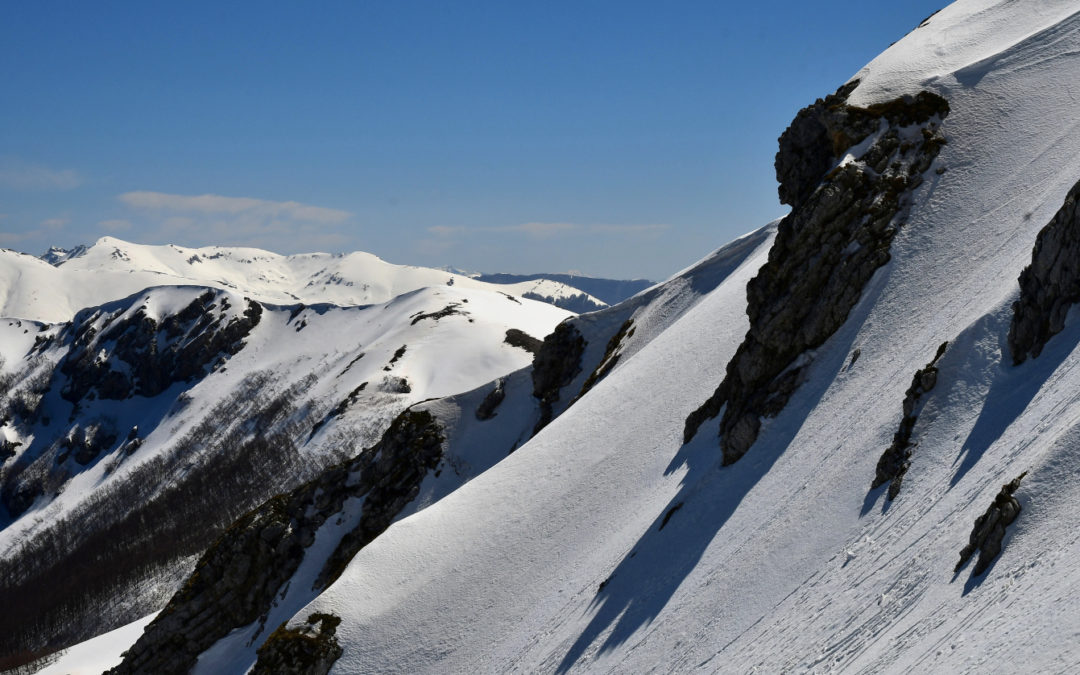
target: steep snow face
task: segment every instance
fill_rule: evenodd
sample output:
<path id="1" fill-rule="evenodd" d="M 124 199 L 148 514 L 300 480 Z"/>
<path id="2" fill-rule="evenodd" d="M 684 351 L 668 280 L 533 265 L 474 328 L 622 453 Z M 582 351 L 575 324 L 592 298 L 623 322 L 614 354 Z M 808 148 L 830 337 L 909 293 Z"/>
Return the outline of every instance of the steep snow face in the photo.
<path id="1" fill-rule="evenodd" d="M 419 289 L 377 305 L 346 307 L 327 305 L 262 305 L 228 290 L 170 286 L 146 290 L 119 301 L 81 311 L 70 324 L 52 325 L 13 319 L 0 321 L 0 390 L 0 526 L 0 600 L 22 607 L 24 614 L 10 616 L 2 628 L 6 640 L 18 631 L 38 628 L 51 645 L 124 623 L 161 606 L 208 543 L 238 515 L 373 443 L 397 414 L 416 401 L 464 392 L 529 364 L 533 354 L 506 341 L 508 329 L 539 339 L 572 314 L 549 305 L 485 290 L 451 286 Z M 76 574 L 88 557 L 100 561 L 91 575 Z M 73 602 L 76 620 L 54 608 Z"/>
<path id="2" fill-rule="evenodd" d="M 682 421 L 715 387 L 746 328 L 744 291 L 752 266 L 711 292 L 512 455 L 433 505 L 395 524 L 359 553 L 335 585 L 296 615 L 295 624 L 317 611 L 342 617 L 336 635 L 345 651 L 332 672 L 670 671 L 981 672 L 1017 666 L 1037 672 L 1066 672 L 1080 660 L 1076 513 L 1080 468 L 1077 439 L 1080 324 L 1070 320 L 1039 357 L 1014 368 L 1006 346 L 1012 302 L 1038 230 L 1049 221 L 1080 174 L 1080 109 L 1073 103 L 1080 87 L 1080 16 L 1073 2 L 956 2 L 869 64 L 849 101 L 862 106 L 927 89 L 947 98 L 952 112 L 941 128 L 948 142 L 917 192 L 906 224 L 892 243 L 892 261 L 875 274 L 843 326 L 819 348 L 804 383 L 738 462 L 724 468 L 711 433 L 682 445 Z M 897 429 L 907 384 L 949 339 L 914 430 L 915 448 L 900 496 L 888 503 L 884 486 L 870 490 L 877 460 Z M 1014 496 L 1023 509 L 1007 534 L 1005 550 L 984 575 L 952 570 L 976 520 L 1008 481 L 1029 470 Z"/>
<path id="3" fill-rule="evenodd" d="M 255 662 L 257 649 L 261 668 L 264 657 L 276 662 L 288 655 L 273 651 L 281 646 L 280 634 L 270 632 L 337 577 L 337 573 L 355 552 L 379 535 L 391 521 L 426 508 L 506 457 L 533 434 L 543 411 L 556 416 L 621 365 L 624 358 L 644 348 L 713 290 L 757 265 L 776 231 L 771 225 L 729 244 L 671 279 L 619 306 L 567 321 L 555 333 L 568 333 L 582 348 L 566 354 L 550 335 L 540 346 L 532 366 L 467 393 L 415 405 L 398 417 L 377 445 L 368 448 L 347 463 L 344 471 L 334 468 L 288 495 L 284 503 L 269 502 L 237 524 L 204 555 L 196 581 L 167 605 L 161 621 L 152 623 L 118 673 L 189 669 L 200 649 L 196 672 L 244 672 Z M 207 622 L 208 607 L 224 601 L 239 587 L 264 589 L 240 607 L 233 602 Z M 251 543 L 284 538 L 295 540 L 298 546 L 277 543 L 263 551 Z M 231 577 L 220 573 L 238 564 L 249 572 Z M 261 557 L 258 569 L 242 566 L 251 554 Z M 438 450 L 422 438 L 440 438 Z M 544 391 L 545 405 L 538 400 L 538 387 Z M 274 524 L 292 522 L 286 530 Z M 558 374 L 542 373 L 552 366 Z"/>
<path id="4" fill-rule="evenodd" d="M 318 253 L 284 256 L 254 248 L 211 247 L 192 249 L 173 245 L 151 246 L 134 244 L 105 236 L 87 249 L 52 266 L 35 257 L 0 249 L 0 315 L 52 322 L 69 320 L 77 310 L 125 297 L 148 287 L 171 285 L 200 285 L 232 290 L 264 303 L 361 305 L 384 303 L 397 296 L 425 287 L 444 286 L 499 292 L 541 300 L 577 302 L 584 310 L 605 307 L 606 303 L 568 285 L 546 279 L 525 281 L 514 284 L 489 284 L 469 277 L 430 268 L 395 265 L 363 252 L 335 255 Z"/>

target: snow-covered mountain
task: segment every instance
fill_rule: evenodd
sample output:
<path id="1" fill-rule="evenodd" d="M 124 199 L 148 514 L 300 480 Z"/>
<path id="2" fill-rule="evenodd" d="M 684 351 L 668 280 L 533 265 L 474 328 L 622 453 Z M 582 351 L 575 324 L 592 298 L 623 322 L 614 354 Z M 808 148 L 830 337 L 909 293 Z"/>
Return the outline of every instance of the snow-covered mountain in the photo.
<path id="1" fill-rule="evenodd" d="M 277 493 L 292 488 L 376 441 L 399 412 L 415 402 L 468 390 L 528 364 L 542 337 L 570 313 L 550 305 L 478 288 L 446 285 L 410 291 L 378 305 L 352 306 L 259 303 L 231 291 L 192 286 L 154 287 L 120 300 L 82 310 L 68 323 L 48 324 L 16 319 L 0 320 L 0 525 L 0 599 L 22 610 L 3 619 L 4 653 L 61 646 L 120 625 L 160 607 L 191 569 L 197 555 L 239 515 Z"/>
<path id="2" fill-rule="evenodd" d="M 427 287 L 449 285 L 467 289 L 478 289 L 558 303 L 571 302 L 590 309 L 605 307 L 606 303 L 568 285 L 542 278 L 513 284 L 489 284 L 464 276 L 430 268 L 390 264 L 364 251 L 340 255 L 318 253 L 284 256 L 260 249 L 227 247 L 187 248 L 173 245 L 157 246 L 135 244 L 105 236 L 90 247 L 55 264 L 15 251 L 0 249 L 0 316 L 55 322 L 69 320 L 78 310 L 129 296 L 148 287 L 172 285 L 199 285 L 234 291 L 260 302 L 279 304 L 307 304 L 330 303 L 343 306 L 384 303 L 404 293 Z"/>
<path id="3" fill-rule="evenodd" d="M 1080 299 L 1080 136 L 1076 136 L 1080 6 L 1059 0 L 960 0 L 930 18 L 832 93 L 799 112 L 781 139 L 775 169 L 790 215 L 738 239 L 668 280 L 616 306 L 558 323 L 523 368 L 406 408 L 345 460 L 240 517 L 189 566 L 193 573 L 157 615 L 78 648 L 121 673 L 609 672 L 1073 672 L 1080 661 L 1078 534 L 1080 325 L 1072 308 Z M 210 378 L 224 377 L 251 346 L 228 358 Z M 12 326 L 10 340 L 32 350 L 32 334 Z M 228 320 L 245 316 L 238 298 Z"/>
<path id="4" fill-rule="evenodd" d="M 40 256 L 40 259 L 52 265 L 57 266 L 70 259 L 83 255 L 88 250 L 88 246 L 80 244 L 69 249 L 55 246 L 48 248 L 50 249 Z"/>

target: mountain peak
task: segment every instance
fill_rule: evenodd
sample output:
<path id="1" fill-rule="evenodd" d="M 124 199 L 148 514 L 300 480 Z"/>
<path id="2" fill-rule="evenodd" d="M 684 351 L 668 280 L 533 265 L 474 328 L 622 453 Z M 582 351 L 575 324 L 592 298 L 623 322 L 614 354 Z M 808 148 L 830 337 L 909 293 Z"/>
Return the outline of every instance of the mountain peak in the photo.
<path id="1" fill-rule="evenodd" d="M 73 258 L 79 257 L 85 254 L 89 248 L 85 245 L 80 244 L 68 249 L 56 246 L 51 247 L 43 254 L 39 258 L 52 265 L 57 266 Z"/>

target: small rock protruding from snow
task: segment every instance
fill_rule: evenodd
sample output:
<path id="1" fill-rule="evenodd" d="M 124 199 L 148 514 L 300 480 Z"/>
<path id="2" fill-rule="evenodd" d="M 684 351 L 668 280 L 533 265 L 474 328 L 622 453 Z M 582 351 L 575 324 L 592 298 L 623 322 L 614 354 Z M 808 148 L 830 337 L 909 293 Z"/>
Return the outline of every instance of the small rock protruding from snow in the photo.
<path id="1" fill-rule="evenodd" d="M 1010 482 L 1002 486 L 994 501 L 984 514 L 977 518 L 968 543 L 960 553 L 960 558 L 953 572 L 958 573 L 975 551 L 979 551 L 979 556 L 973 571 L 973 577 L 983 574 L 1000 553 L 1007 526 L 1015 520 L 1021 510 L 1021 505 L 1013 495 L 1020 485 L 1021 480 L 1027 475 L 1026 470 Z"/>
<path id="2" fill-rule="evenodd" d="M 918 415 L 921 410 L 922 397 L 936 386 L 938 373 L 936 364 L 944 354 L 949 344 L 947 341 L 940 345 L 933 359 L 923 368 L 916 371 L 913 377 L 911 385 L 906 392 L 902 407 L 903 415 L 899 427 L 890 446 L 882 455 L 877 465 L 875 478 L 871 486 L 874 490 L 889 481 L 888 499 L 892 501 L 899 493 L 903 478 L 910 465 L 911 449 L 912 445 L 910 441 Z"/>

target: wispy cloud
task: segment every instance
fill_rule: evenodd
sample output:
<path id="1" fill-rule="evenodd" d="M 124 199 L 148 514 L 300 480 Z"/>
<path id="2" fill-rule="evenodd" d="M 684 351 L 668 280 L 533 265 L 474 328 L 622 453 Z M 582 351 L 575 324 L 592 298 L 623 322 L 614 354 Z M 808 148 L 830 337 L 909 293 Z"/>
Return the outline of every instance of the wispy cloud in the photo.
<path id="1" fill-rule="evenodd" d="M 293 201 L 274 201 L 243 197 L 231 197 L 209 194 L 191 196 L 148 191 L 134 191 L 121 194 L 118 198 L 122 203 L 135 208 L 166 212 L 207 214 L 211 215 L 254 216 L 266 219 L 300 222 L 331 224 L 341 223 L 352 217 L 348 211 L 309 205 Z"/>
<path id="2" fill-rule="evenodd" d="M 83 180 L 79 173 L 71 169 L 56 170 L 41 165 L 29 163 L 14 157 L 0 157 L 0 186 L 13 190 L 26 191 L 69 190 L 77 187 L 82 184 Z"/>
<path id="3" fill-rule="evenodd" d="M 108 232 L 123 232 L 131 229 L 133 225 L 130 221 L 123 219 L 110 219 L 99 222 L 98 225 L 104 230 Z"/>
<path id="4" fill-rule="evenodd" d="M 36 226 L 32 226 L 21 232 L 0 232 L 0 245 L 7 246 L 12 246 L 35 240 L 42 241 L 54 236 L 56 232 L 64 228 L 71 221 L 66 217 L 57 217 L 40 221 Z"/>
<path id="5" fill-rule="evenodd" d="M 620 235 L 632 235 L 655 234 L 668 230 L 671 226 L 664 224 L 637 224 L 621 225 L 601 224 L 581 225 L 572 223 L 552 222 L 531 222 L 522 224 L 505 226 L 472 227 L 464 226 L 434 226 L 426 228 L 428 232 L 439 237 L 448 238 L 480 233 L 498 233 L 521 234 L 537 239 L 545 239 L 565 234 Z"/>
<path id="6" fill-rule="evenodd" d="M 277 251 L 309 250 L 314 248 L 338 249 L 349 240 L 339 229 L 349 225 L 352 215 L 349 211 L 289 201 L 277 201 L 245 197 L 235 197 L 212 194 L 186 195 L 149 191 L 133 191 L 118 195 L 117 199 L 136 213 L 131 218 L 107 220 L 98 224 L 105 231 L 141 230 L 143 239 L 200 245 L 211 244 L 259 247 Z"/>
<path id="7" fill-rule="evenodd" d="M 70 222 L 69 218 L 63 217 L 42 220 L 39 225 L 43 229 L 54 230 L 62 228 Z"/>

